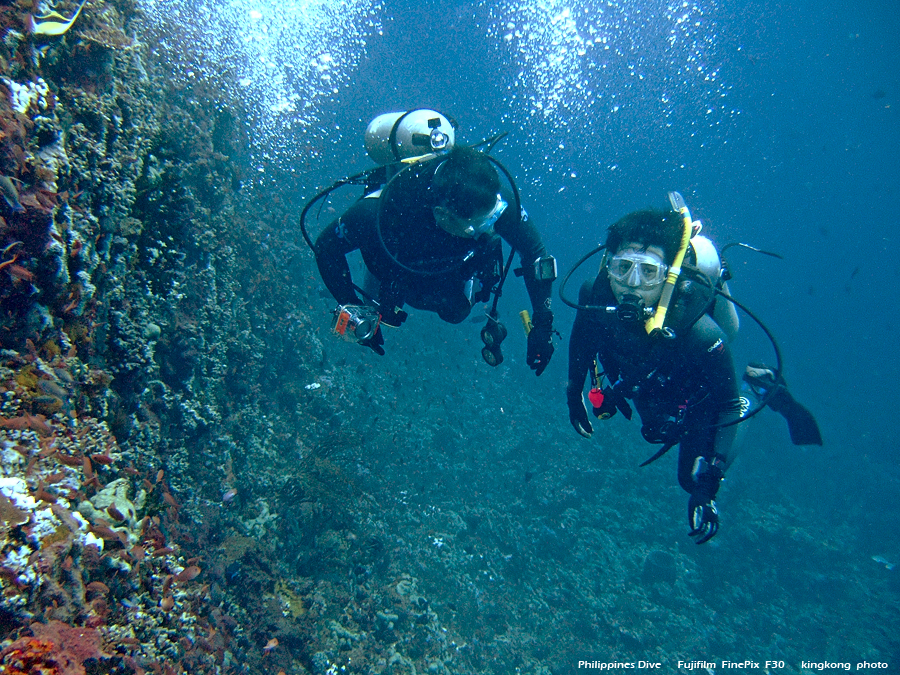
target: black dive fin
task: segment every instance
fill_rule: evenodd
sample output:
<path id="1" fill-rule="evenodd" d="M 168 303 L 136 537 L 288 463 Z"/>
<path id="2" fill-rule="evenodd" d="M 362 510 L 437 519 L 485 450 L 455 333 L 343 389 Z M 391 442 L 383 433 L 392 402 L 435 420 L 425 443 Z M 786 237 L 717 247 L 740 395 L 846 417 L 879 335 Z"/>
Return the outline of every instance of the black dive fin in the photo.
<path id="1" fill-rule="evenodd" d="M 794 399 L 785 386 L 781 384 L 768 398 L 768 406 L 783 416 L 788 424 L 791 439 L 794 445 L 822 445 L 823 441 L 817 422 L 810 411 Z"/>
<path id="2" fill-rule="evenodd" d="M 802 405 L 794 401 L 793 405 L 789 406 L 781 412 L 787 421 L 791 439 L 794 445 L 823 445 L 823 440 L 817 423 L 811 412 Z"/>

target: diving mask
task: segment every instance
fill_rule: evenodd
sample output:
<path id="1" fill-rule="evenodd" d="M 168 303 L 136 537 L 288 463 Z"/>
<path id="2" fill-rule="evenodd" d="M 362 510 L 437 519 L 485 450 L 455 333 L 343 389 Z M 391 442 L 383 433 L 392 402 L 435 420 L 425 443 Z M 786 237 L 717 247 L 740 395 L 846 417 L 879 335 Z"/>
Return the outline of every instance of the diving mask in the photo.
<path id="1" fill-rule="evenodd" d="M 633 251 L 627 251 L 611 257 L 607 264 L 607 270 L 610 276 L 621 283 L 632 288 L 656 286 L 664 282 L 668 272 L 668 266 L 663 263 L 661 259 L 653 254 Z"/>
<path id="2" fill-rule="evenodd" d="M 459 236 L 475 239 L 490 231 L 503 214 L 508 205 L 506 201 L 498 194 L 495 204 L 491 211 L 482 216 L 478 216 L 467 219 L 463 219 L 453 215 L 455 229 Z"/>

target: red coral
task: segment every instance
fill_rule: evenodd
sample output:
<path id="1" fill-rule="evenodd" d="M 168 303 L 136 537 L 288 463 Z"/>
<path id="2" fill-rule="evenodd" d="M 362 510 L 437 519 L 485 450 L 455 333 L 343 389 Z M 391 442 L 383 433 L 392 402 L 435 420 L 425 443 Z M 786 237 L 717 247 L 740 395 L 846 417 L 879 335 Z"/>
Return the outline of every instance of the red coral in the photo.
<path id="1" fill-rule="evenodd" d="M 35 638 L 21 638 L 1 653 L 3 668 L 0 673 L 12 675 L 85 675 L 83 664 L 87 659 L 110 657 L 101 648 L 101 635 L 96 629 L 73 627 L 55 620 L 45 624 L 35 623 L 30 626 Z"/>
<path id="2" fill-rule="evenodd" d="M 54 655 L 57 650 L 56 644 L 49 640 L 34 638 L 20 638 L 0 653 L 0 671 L 5 675 L 62 675 L 58 662 Z"/>

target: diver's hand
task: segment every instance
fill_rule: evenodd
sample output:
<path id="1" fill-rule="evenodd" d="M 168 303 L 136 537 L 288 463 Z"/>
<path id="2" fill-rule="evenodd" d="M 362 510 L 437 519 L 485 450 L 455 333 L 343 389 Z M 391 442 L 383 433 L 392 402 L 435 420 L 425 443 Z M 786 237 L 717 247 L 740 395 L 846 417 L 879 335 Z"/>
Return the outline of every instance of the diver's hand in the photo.
<path id="1" fill-rule="evenodd" d="M 390 309 L 390 310 L 382 308 L 380 316 L 382 323 L 391 327 L 399 327 L 408 317 L 408 313 L 398 308 Z"/>
<path id="2" fill-rule="evenodd" d="M 380 326 L 378 326 L 374 334 L 370 338 L 363 340 L 359 340 L 359 344 L 370 348 L 377 354 L 381 356 L 385 356 L 385 351 L 383 348 L 384 340 Z"/>
<path id="3" fill-rule="evenodd" d="M 581 392 L 568 394 L 567 399 L 570 422 L 576 431 L 582 436 L 586 438 L 591 438 L 593 429 L 588 417 L 587 410 L 585 406 Z"/>
<path id="4" fill-rule="evenodd" d="M 529 367 L 534 370 L 536 375 L 540 376 L 548 365 L 554 351 L 554 347 L 551 338 L 553 331 L 552 323 L 553 315 L 551 311 L 546 309 L 535 310 L 532 320 L 532 327 L 527 336 L 527 356 L 526 360 Z"/>
<path id="5" fill-rule="evenodd" d="M 712 462 L 701 456 L 696 458 L 691 474 L 694 485 L 689 501 L 688 510 L 689 525 L 692 529 L 689 534 L 697 544 L 705 543 L 715 536 L 719 528 L 719 522 L 718 513 L 714 499 L 724 476 L 725 460 L 719 456 L 713 457 Z"/>
<path id="6" fill-rule="evenodd" d="M 719 527 L 719 517 L 715 501 L 707 496 L 698 492 L 691 495 L 689 499 L 688 510 L 689 524 L 692 529 L 688 535 L 694 539 L 696 544 L 702 544 L 707 542 L 717 534 Z"/>

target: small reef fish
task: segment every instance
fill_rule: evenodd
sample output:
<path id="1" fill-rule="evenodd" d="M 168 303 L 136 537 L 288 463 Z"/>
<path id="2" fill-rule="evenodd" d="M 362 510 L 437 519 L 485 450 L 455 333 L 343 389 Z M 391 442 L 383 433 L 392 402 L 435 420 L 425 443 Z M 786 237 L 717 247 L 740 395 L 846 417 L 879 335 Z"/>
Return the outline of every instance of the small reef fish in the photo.
<path id="1" fill-rule="evenodd" d="M 18 192 L 11 178 L 7 176 L 0 176 L 0 194 L 14 212 L 22 212 L 26 210 L 22 205 L 19 200 Z"/>
<path id="2" fill-rule="evenodd" d="M 75 13 L 68 19 L 58 13 L 51 11 L 46 14 L 37 16 L 29 15 L 28 26 L 31 33 L 54 36 L 62 35 L 68 31 L 74 23 L 84 6 L 87 0 L 82 1 Z"/>
<path id="3" fill-rule="evenodd" d="M 876 555 L 877 556 L 872 556 L 872 560 L 876 562 L 884 565 L 887 570 L 893 570 L 896 566 L 896 564 L 890 562 L 882 556 Z"/>

